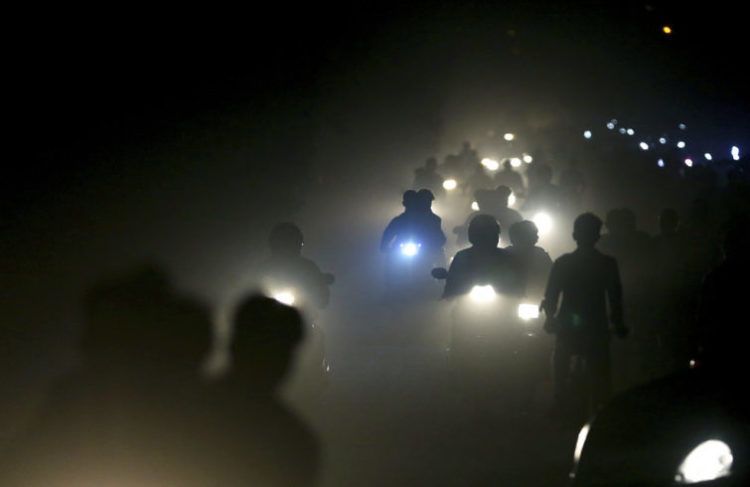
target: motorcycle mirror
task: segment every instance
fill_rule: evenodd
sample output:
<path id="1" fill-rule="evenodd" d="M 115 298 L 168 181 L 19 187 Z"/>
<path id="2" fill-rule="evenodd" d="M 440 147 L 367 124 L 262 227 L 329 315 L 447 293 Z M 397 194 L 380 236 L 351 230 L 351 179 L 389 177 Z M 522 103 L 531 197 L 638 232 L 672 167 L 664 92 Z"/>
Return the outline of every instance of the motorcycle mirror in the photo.
<path id="1" fill-rule="evenodd" d="M 448 271 L 445 268 L 440 267 L 432 269 L 431 273 L 432 277 L 439 280 L 443 280 L 447 279 L 448 275 Z"/>
<path id="2" fill-rule="evenodd" d="M 333 274 L 329 273 L 325 273 L 323 276 L 323 277 L 325 284 L 330 285 L 334 284 L 335 280 L 335 276 Z"/>

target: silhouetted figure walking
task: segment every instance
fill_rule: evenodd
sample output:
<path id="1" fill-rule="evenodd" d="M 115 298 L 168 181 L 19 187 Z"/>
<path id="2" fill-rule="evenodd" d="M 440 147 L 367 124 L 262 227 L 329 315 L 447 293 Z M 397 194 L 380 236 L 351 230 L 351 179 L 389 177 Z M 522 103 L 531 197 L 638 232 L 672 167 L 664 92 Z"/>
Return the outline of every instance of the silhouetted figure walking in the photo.
<path id="1" fill-rule="evenodd" d="M 568 384 L 572 357 L 581 357 L 585 360 L 590 390 L 589 404 L 594 410 L 604 404 L 609 397 L 611 389 L 611 372 L 609 342 L 609 322 L 613 323 L 617 336 L 625 337 L 628 331 L 624 324 L 622 312 L 622 291 L 616 259 L 600 253 L 594 246 L 600 237 L 602 221 L 594 215 L 587 212 L 575 219 L 573 237 L 577 244 L 577 250 L 556 260 L 552 268 L 547 286 L 543 308 L 547 315 L 546 330 L 557 335 L 554 356 L 554 371 L 555 395 L 558 405 L 564 412 L 570 403 Z M 558 302 L 562 294 L 562 301 L 558 309 Z M 610 310 L 608 317 L 607 304 Z"/>

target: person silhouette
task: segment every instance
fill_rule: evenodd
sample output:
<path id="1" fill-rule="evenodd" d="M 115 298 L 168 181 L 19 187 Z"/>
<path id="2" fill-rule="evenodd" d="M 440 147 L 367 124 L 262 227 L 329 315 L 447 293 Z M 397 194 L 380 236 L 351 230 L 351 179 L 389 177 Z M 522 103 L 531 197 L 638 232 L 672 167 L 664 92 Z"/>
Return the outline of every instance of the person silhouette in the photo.
<path id="1" fill-rule="evenodd" d="M 233 322 L 233 337 L 230 347 L 232 362 L 230 371 L 214 385 L 211 397 L 214 423 L 211 437 L 206 438 L 213 451 L 214 475 L 213 485 L 307 486 L 315 484 L 320 457 L 320 447 L 313 432 L 278 399 L 278 389 L 290 372 L 297 348 L 303 339 L 305 329 L 301 314 L 293 308 L 261 295 L 252 295 L 242 300 L 237 308 Z"/>
<path id="2" fill-rule="evenodd" d="M 437 195 L 441 195 L 445 192 L 442 186 L 444 179 L 437 171 L 437 159 L 434 157 L 429 157 L 426 161 L 424 166 L 416 169 L 413 185 L 414 188 L 424 188 L 428 189 Z"/>
<path id="3" fill-rule="evenodd" d="M 86 296 L 84 329 L 80 343 L 82 366 L 53 385 L 37 419 L 15 444 L 13 451 L 5 453 L 1 485 L 58 486 L 119 484 L 125 479 L 137 485 L 202 485 L 186 466 L 199 466 L 203 458 L 197 445 L 199 419 L 202 411 L 198 405 L 204 390 L 199 378 L 199 367 L 211 344 L 211 322 L 204 306 L 174 291 L 165 274 L 151 267 L 100 283 Z"/>
<path id="4" fill-rule="evenodd" d="M 552 265 L 552 261 L 548 253 L 542 248 L 536 245 L 539 239 L 537 226 L 532 222 L 525 220 L 512 224 L 509 229 L 509 237 L 512 245 L 506 248 L 514 263 L 514 267 L 518 269 L 523 283 L 523 293 L 530 297 L 542 297 Z"/>
<path id="5" fill-rule="evenodd" d="M 583 357 L 587 364 L 590 386 L 588 401 L 594 410 L 605 403 L 611 393 L 611 374 L 609 340 L 609 324 L 611 320 L 618 337 L 626 337 L 628 332 L 623 320 L 622 288 L 616 259 L 600 253 L 595 247 L 600 235 L 602 222 L 595 214 L 585 213 L 575 219 L 573 237 L 577 244 L 576 250 L 557 259 L 552 266 L 542 307 L 547 316 L 545 330 L 556 335 L 556 341 L 553 360 L 555 395 L 558 408 L 564 412 L 569 406 L 570 400 L 568 386 L 571 359 L 575 356 Z M 611 314 L 607 316 L 607 304 Z"/>
<path id="6" fill-rule="evenodd" d="M 519 278 L 512 265 L 510 257 L 506 251 L 498 247 L 501 230 L 496 220 L 491 215 L 477 215 L 471 221 L 468 228 L 468 237 L 472 246 L 457 253 L 450 265 L 443 293 L 443 298 L 451 298 L 467 294 L 475 284 L 491 284 L 496 292 L 508 294 L 519 294 L 520 288 Z"/>

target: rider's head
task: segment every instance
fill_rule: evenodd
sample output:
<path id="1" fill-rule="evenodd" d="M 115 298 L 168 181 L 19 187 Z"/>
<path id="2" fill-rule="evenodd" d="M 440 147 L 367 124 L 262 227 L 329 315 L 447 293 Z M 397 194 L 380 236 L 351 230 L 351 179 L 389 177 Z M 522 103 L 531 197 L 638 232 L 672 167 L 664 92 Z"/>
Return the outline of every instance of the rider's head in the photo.
<path id="1" fill-rule="evenodd" d="M 295 224 L 288 222 L 277 224 L 272 230 L 269 237 L 269 243 L 272 253 L 278 254 L 295 255 L 300 255 L 304 242 L 304 238 L 302 232 Z"/>
<path id="2" fill-rule="evenodd" d="M 468 238 L 471 244 L 476 247 L 491 248 L 497 247 L 501 231 L 498 223 L 493 216 L 483 214 L 475 217 L 471 220 L 468 229 Z"/>
<path id="3" fill-rule="evenodd" d="M 407 211 L 414 210 L 417 204 L 417 192 L 413 190 L 408 190 L 403 193 L 402 204 Z"/>
<path id="4" fill-rule="evenodd" d="M 660 229 L 662 234 L 674 234 L 677 230 L 679 223 L 679 216 L 676 210 L 672 208 L 667 208 L 662 210 L 659 219 L 659 223 Z"/>
<path id="5" fill-rule="evenodd" d="M 523 248 L 529 248 L 535 246 L 539 239 L 537 226 L 531 221 L 526 220 L 512 224 L 508 231 L 510 240 L 513 246 Z"/>
<path id="6" fill-rule="evenodd" d="M 602 223 L 601 219 L 592 213 L 584 213 L 576 218 L 574 225 L 573 238 L 577 243 L 579 247 L 593 247 L 600 238 Z"/>
<path id="7" fill-rule="evenodd" d="M 430 157 L 426 160 L 425 164 L 425 168 L 430 171 L 435 171 L 437 168 L 437 159 L 434 157 Z"/>
<path id="8" fill-rule="evenodd" d="M 511 161 L 509 160 L 511 159 L 505 159 L 503 163 L 504 170 L 505 169 L 511 171 L 513 170 Z"/>
<path id="9" fill-rule="evenodd" d="M 416 206 L 418 210 L 425 211 L 430 211 L 434 197 L 433 193 L 427 189 L 422 189 L 417 192 L 417 201 Z"/>

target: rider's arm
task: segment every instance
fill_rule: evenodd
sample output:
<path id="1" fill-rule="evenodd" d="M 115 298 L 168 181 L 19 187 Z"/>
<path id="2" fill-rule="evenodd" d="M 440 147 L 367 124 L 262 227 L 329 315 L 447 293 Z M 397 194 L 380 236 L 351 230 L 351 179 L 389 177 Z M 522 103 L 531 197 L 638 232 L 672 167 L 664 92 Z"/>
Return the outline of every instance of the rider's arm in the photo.
<path id="1" fill-rule="evenodd" d="M 553 318 L 557 312 L 559 298 L 562 290 L 562 272 L 560 262 L 558 259 L 552 266 L 548 280 L 542 305 L 544 311 L 548 318 Z"/>
<path id="2" fill-rule="evenodd" d="M 445 299 L 454 297 L 463 293 L 464 291 L 462 288 L 465 281 L 464 270 L 466 263 L 464 262 L 465 256 L 460 253 L 455 256 L 455 257 L 451 263 L 448 272 L 448 277 L 447 277 L 442 298 Z"/>
<path id="3" fill-rule="evenodd" d="M 383 235 L 381 240 L 380 247 L 381 252 L 387 252 L 397 235 L 397 226 L 395 218 L 388 225 L 384 231 Z"/>

